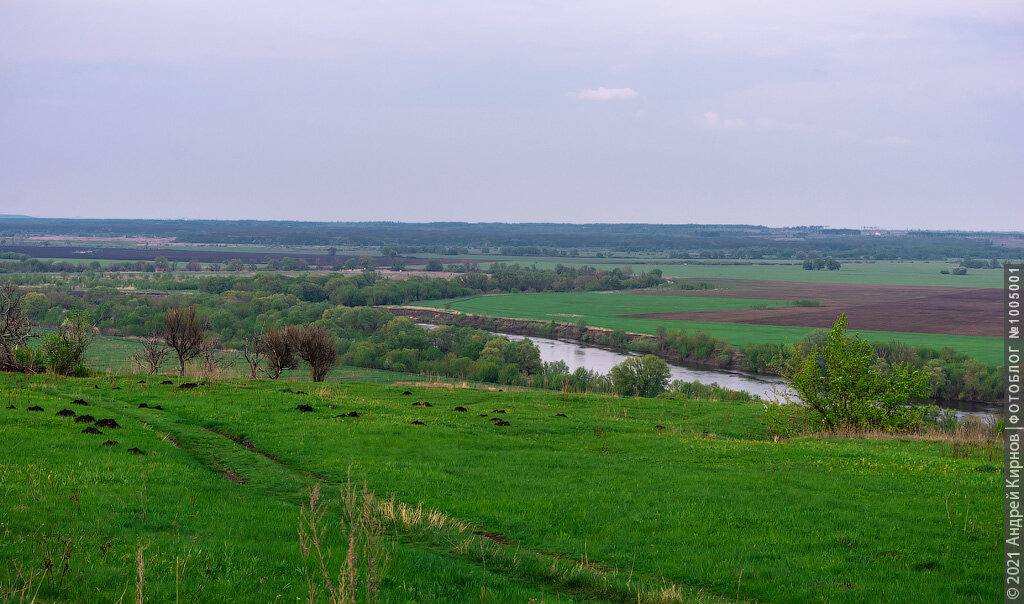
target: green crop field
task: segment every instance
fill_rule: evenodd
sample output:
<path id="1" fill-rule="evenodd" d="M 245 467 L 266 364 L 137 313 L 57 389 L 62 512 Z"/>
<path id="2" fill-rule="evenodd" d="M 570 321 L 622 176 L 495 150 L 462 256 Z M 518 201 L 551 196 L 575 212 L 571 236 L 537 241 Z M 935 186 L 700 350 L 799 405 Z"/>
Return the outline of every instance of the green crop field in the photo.
<path id="1" fill-rule="evenodd" d="M 5 444 L 0 470 L 4 514 L 0 519 L 0 594 L 13 601 L 186 601 L 218 602 L 308 600 L 298 535 L 299 511 L 315 482 L 322 483 L 332 578 L 349 547 L 338 493 L 348 477 L 378 494 L 369 508 L 389 556 L 381 569 L 380 601 L 604 602 L 743 601 L 974 602 L 995 600 L 1000 594 L 1002 521 L 1000 450 L 984 444 L 955 450 L 947 443 L 908 439 L 799 438 L 777 442 L 768 439 L 760 405 L 364 384 L 297 384 L 309 394 L 291 394 L 278 382 L 229 380 L 186 390 L 158 383 L 164 376 L 110 376 L 79 380 L 0 374 L 0 438 Z M 83 435 L 82 424 L 55 414 L 62 408 L 115 420 L 121 426 Z"/>
<path id="2" fill-rule="evenodd" d="M 683 329 L 690 332 L 703 331 L 737 345 L 771 342 L 795 342 L 814 330 L 808 327 L 768 326 L 726 323 L 634 318 L 626 318 L 619 315 L 738 308 L 746 308 L 759 303 L 777 306 L 787 305 L 785 301 L 755 300 L 676 296 L 656 296 L 618 292 L 583 292 L 491 295 L 452 300 L 420 302 L 416 305 L 498 317 L 507 317 L 571 323 L 581 318 L 590 326 L 653 334 L 659 325 L 671 329 Z M 1002 361 L 1002 342 L 999 338 L 894 332 L 870 331 L 857 332 L 870 341 L 900 341 L 911 345 L 938 348 L 949 346 L 989 363 L 999 365 Z"/>
<path id="3" fill-rule="evenodd" d="M 966 275 L 942 275 L 939 270 L 954 268 L 957 264 L 936 261 L 878 262 L 865 263 L 845 262 L 839 271 L 815 270 L 803 270 L 800 265 L 788 262 L 773 262 L 766 264 L 691 264 L 658 262 L 621 264 L 617 263 L 603 264 L 608 261 L 597 259 L 598 264 L 592 259 L 569 258 L 564 260 L 535 263 L 538 268 L 553 268 L 559 263 L 567 265 L 581 265 L 588 264 L 608 271 L 615 267 L 629 267 L 636 273 L 657 269 L 663 270 L 664 277 L 708 279 L 740 279 L 822 283 L 836 283 L 983 288 L 1001 288 L 1003 284 L 1003 272 L 999 269 L 969 269 Z M 534 265 L 534 261 L 519 259 L 519 264 Z"/>

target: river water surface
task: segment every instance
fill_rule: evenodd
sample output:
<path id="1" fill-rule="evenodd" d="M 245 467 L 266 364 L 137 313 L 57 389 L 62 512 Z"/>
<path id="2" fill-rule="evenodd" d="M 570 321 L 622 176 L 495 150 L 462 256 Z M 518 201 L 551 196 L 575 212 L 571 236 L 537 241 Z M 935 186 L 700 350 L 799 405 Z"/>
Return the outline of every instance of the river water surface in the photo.
<path id="1" fill-rule="evenodd" d="M 688 367 L 669 363 L 670 380 L 698 381 L 704 384 L 716 384 L 723 388 L 755 394 L 766 400 L 781 400 L 785 397 L 795 398 L 795 393 L 787 387 L 783 378 L 776 376 Z M 606 375 L 613 367 L 632 355 L 583 345 L 578 342 L 502 333 L 495 333 L 516 341 L 529 338 L 539 349 L 541 360 L 545 362 L 564 361 L 571 372 L 580 367 Z M 986 418 L 997 418 L 1002 415 L 1002 406 L 997 403 L 969 402 L 937 399 L 932 401 L 936 405 L 955 410 L 959 416 L 976 416 Z M 420 323 L 422 327 L 430 329 L 438 326 Z"/>
<path id="2" fill-rule="evenodd" d="M 783 393 L 790 392 L 782 378 L 777 376 L 763 376 L 740 372 L 730 372 L 691 368 L 677 365 L 669 364 L 670 380 L 698 381 L 704 384 L 716 384 L 724 388 L 751 393 L 767 399 L 773 397 L 776 392 Z M 631 355 L 582 345 L 578 343 L 537 337 L 528 337 L 539 349 L 542 361 L 547 362 L 564 361 L 571 372 L 580 367 L 605 374 Z M 499 334 L 514 340 L 524 340 L 524 336 L 505 334 Z"/>

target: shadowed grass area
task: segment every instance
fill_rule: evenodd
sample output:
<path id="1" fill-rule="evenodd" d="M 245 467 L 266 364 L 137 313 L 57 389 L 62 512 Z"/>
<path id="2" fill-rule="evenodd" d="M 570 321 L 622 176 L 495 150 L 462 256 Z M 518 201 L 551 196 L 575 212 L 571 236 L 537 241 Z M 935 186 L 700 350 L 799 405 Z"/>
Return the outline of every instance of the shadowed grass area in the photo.
<path id="1" fill-rule="evenodd" d="M 803 438 L 776 442 L 768 439 L 761 405 L 353 383 L 335 384 L 223 381 L 186 390 L 160 383 L 165 376 L 116 376 L 55 382 L 52 378 L 0 375 L 2 393 L 0 433 L 8 453 L 0 462 L 0 491 L 10 511 L 0 526 L 0 577 L 6 589 L 15 568 L 41 568 L 39 543 L 74 542 L 70 570 L 58 585 L 59 564 L 41 580 L 46 600 L 115 600 L 124 591 L 134 594 L 137 548 L 146 546 L 146 592 L 153 601 L 174 600 L 177 565 L 182 600 L 243 601 L 306 598 L 296 532 L 298 509 L 316 480 L 332 498 L 349 476 L 395 506 L 387 525 L 393 555 L 381 587 L 381 601 L 464 601 L 484 597 L 498 601 L 698 601 L 718 598 L 772 601 L 984 601 L 999 597 L 1002 451 L 985 447 L 952 453 L 949 443 L 914 439 Z M 88 436 L 79 424 L 54 414 L 63 408 L 117 420 L 123 427 Z M 114 448 L 99 445 L 108 437 L 120 441 Z M 346 548 L 338 533 L 333 544 L 340 553 Z M 89 401 L 88 407 L 68 404 L 77 397 Z M 25 411 L 38 403 L 45 412 Z M 146 455 L 127 455 L 129 446 Z"/>

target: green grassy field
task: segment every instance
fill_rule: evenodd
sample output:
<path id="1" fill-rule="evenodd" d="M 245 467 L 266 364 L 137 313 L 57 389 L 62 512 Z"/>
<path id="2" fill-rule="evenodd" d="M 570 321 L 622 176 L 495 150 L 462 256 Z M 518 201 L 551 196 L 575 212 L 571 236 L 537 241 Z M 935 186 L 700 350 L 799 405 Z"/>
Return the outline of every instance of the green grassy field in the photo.
<path id="1" fill-rule="evenodd" d="M 338 564 L 348 543 L 339 528 L 338 487 L 350 476 L 395 505 L 376 508 L 390 554 L 380 585 L 382 602 L 491 600 L 500 602 L 637 601 L 658 602 L 710 600 L 948 602 L 990 601 L 1000 596 L 1001 450 L 984 447 L 953 449 L 948 444 L 916 440 L 808 438 L 768 441 L 760 405 L 363 384 L 303 384 L 306 395 L 285 393 L 281 383 L 231 380 L 187 390 L 158 384 L 164 377 L 121 376 L 61 380 L 0 374 L 0 437 L 5 443 L 0 479 L 5 514 L 0 520 L 0 594 L 21 602 L 10 590 L 28 586 L 40 601 L 109 601 L 136 596 L 139 549 L 144 549 L 143 596 L 150 601 L 294 601 L 308 598 L 297 534 L 299 510 L 314 482 L 321 481 L 328 506 L 326 543 Z M 64 407 L 120 423 L 101 435 L 82 434 L 82 424 L 54 415 Z M 416 517 L 417 505 L 444 513 Z M 300 402 L 316 409 L 310 414 L 294 410 Z M 71 398 L 86 399 L 89 407 L 69 405 Z M 510 426 L 492 425 L 492 416 L 509 420 Z M 138 408 L 139 403 L 160 404 L 165 410 Z M 421 399 L 433 402 L 430 408 L 411 406 Z M 361 417 L 335 417 L 354 410 Z"/>
<path id="2" fill-rule="evenodd" d="M 819 271 L 803 270 L 799 264 L 793 265 L 788 261 L 784 263 L 756 264 L 704 264 L 660 263 L 655 260 L 638 264 L 596 264 L 603 260 L 571 258 L 562 260 L 536 261 L 537 268 L 553 268 L 559 263 L 567 265 L 580 265 L 587 264 L 606 270 L 616 267 L 630 267 L 636 273 L 658 268 L 663 271 L 664 277 L 710 279 L 742 279 L 821 283 L 835 283 L 986 288 L 1001 288 L 1003 284 L 1003 272 L 999 269 L 969 269 L 968 274 L 959 276 L 940 274 L 940 270 L 952 268 L 956 264 L 936 261 L 878 262 L 866 263 L 844 262 L 840 271 Z M 520 258 L 519 263 L 525 265 L 534 265 L 533 261 Z"/>
<path id="3" fill-rule="evenodd" d="M 618 292 L 583 292 L 492 295 L 452 300 L 419 302 L 415 305 L 500 317 L 508 317 L 572 323 L 581 317 L 590 326 L 653 334 L 659 325 L 671 329 L 684 329 L 690 332 L 701 331 L 726 340 L 735 345 L 770 342 L 795 342 L 814 329 L 805 327 L 774 326 L 632 318 L 625 318 L 618 315 L 724 308 L 749 308 L 754 304 L 785 305 L 787 302 L 755 300 L 676 296 L 656 296 Z M 1001 364 L 1002 342 L 1000 338 L 872 331 L 859 331 L 862 337 L 871 341 L 900 341 L 911 345 L 938 348 L 950 346 L 988 363 Z"/>

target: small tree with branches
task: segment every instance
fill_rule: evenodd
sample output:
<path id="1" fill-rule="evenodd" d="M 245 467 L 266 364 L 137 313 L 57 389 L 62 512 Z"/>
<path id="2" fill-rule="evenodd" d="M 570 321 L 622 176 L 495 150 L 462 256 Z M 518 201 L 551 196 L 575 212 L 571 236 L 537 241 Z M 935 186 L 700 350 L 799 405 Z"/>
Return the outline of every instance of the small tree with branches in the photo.
<path id="1" fill-rule="evenodd" d="M 204 376 L 215 376 L 219 374 L 223 371 L 231 368 L 234 364 L 236 360 L 224 355 L 222 340 L 218 334 L 214 334 L 206 339 L 199 354 L 201 371 Z"/>
<path id="2" fill-rule="evenodd" d="M 186 363 L 203 353 L 209 321 L 206 317 L 198 315 L 194 305 L 184 308 L 176 307 L 167 310 L 164 319 L 163 340 L 169 348 L 175 352 L 179 363 L 179 376 L 184 376 Z"/>
<path id="3" fill-rule="evenodd" d="M 164 342 L 159 336 L 154 335 L 144 339 L 142 348 L 132 356 L 133 363 L 137 365 L 151 375 L 156 374 L 159 370 L 163 362 L 170 350 Z"/>
<path id="4" fill-rule="evenodd" d="M 295 348 L 286 330 L 271 327 L 267 329 L 260 339 L 267 362 L 264 372 L 270 379 L 277 379 L 284 369 L 291 369 L 296 366 L 295 353 Z"/>
<path id="5" fill-rule="evenodd" d="M 24 304 L 24 297 L 21 291 L 14 283 L 6 282 L 0 287 L 0 370 L 7 371 L 23 371 L 23 364 L 17 359 L 16 352 L 18 348 L 26 345 L 26 341 L 31 335 L 31 325 Z"/>
<path id="6" fill-rule="evenodd" d="M 249 370 L 248 379 L 257 379 L 263 363 L 266 353 L 262 335 L 254 331 L 247 336 L 242 343 L 241 354 L 248 366 Z"/>
<path id="7" fill-rule="evenodd" d="M 309 326 L 304 328 L 300 326 L 289 326 L 288 330 L 298 356 L 309 365 L 312 381 L 321 383 L 335 363 L 337 356 L 337 351 L 335 341 L 323 328 L 316 326 Z"/>

